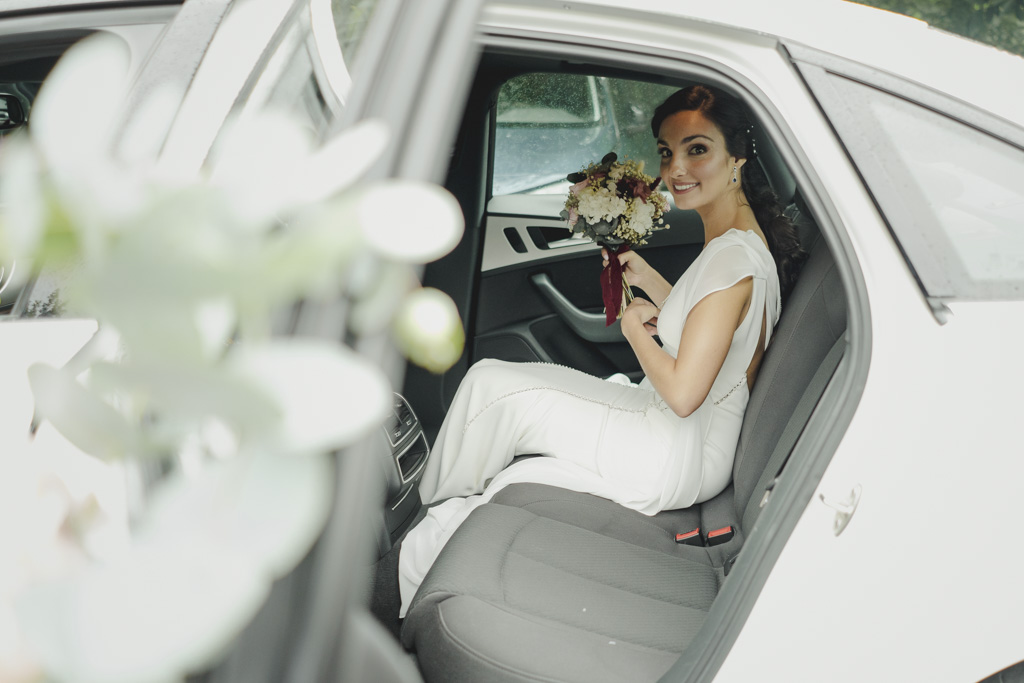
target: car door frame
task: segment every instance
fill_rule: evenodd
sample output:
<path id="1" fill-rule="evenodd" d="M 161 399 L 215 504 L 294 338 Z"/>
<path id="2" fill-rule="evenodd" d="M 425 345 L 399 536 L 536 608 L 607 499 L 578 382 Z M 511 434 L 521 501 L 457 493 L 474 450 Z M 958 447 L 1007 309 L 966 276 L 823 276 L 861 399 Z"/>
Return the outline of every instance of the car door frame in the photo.
<path id="1" fill-rule="evenodd" d="M 785 163 L 794 174 L 808 210 L 812 213 L 835 259 L 838 272 L 849 297 L 846 356 L 794 449 L 792 460 L 800 466 L 774 494 L 774 501 L 758 520 L 759 531 L 744 547 L 744 554 L 730 574 L 730 588 L 723 589 L 696 639 L 662 680 L 694 682 L 712 680 L 727 657 L 783 549 L 811 499 L 854 414 L 866 382 L 871 353 L 870 311 L 860 263 L 841 216 L 829 197 L 824 183 L 816 176 L 797 134 L 763 90 L 740 70 L 720 60 L 687 49 L 684 44 L 674 51 L 650 48 L 642 51 L 636 45 L 603 41 L 591 34 L 560 32 L 549 24 L 531 31 L 518 26 L 505 30 L 498 21 L 487 21 L 481 41 L 486 48 L 561 55 L 569 60 L 585 52 L 589 61 L 640 71 L 676 74 L 684 68 L 689 79 L 702 75 L 712 82 L 729 81 L 746 96 L 746 103 L 761 113 Z M 755 42 L 785 55 L 781 39 L 712 25 L 696 20 L 679 20 L 698 31 Z M 804 87 L 798 76 L 794 74 L 793 85 Z"/>

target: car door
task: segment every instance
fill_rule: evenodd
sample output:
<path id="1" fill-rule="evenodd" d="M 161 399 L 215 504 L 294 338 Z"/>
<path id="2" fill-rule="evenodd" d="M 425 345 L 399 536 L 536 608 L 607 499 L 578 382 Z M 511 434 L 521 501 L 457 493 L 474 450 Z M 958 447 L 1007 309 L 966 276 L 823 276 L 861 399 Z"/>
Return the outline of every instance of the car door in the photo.
<path id="1" fill-rule="evenodd" d="M 239 89 L 217 116 L 222 122 L 230 114 L 245 115 L 266 106 L 287 106 L 318 132 L 321 144 L 365 118 L 383 121 L 389 130 L 389 143 L 365 179 L 403 178 L 443 182 L 448 149 L 457 121 L 450 117 L 451 102 L 463 99 L 477 51 L 473 38 L 480 0 L 448 0 L 428 3 L 399 0 L 299 0 Z M 338 457 L 334 511 L 318 542 L 302 564 L 278 583 L 260 614 L 213 669 L 203 674 L 211 681 L 344 680 L 413 680 L 417 677 L 388 634 L 364 615 L 366 573 L 374 560 L 365 556 L 367 536 L 376 532 L 375 516 L 382 513 L 378 487 L 379 462 L 366 456 L 372 451 L 359 444 Z M 180 117 L 169 137 L 161 162 L 172 167 L 200 167 L 221 126 L 203 121 L 205 99 L 188 106 L 190 122 Z M 394 386 L 400 386 L 402 363 L 386 329 L 346 340 L 390 373 Z M 238 52 L 238 40 L 251 39 L 251 32 L 216 37 L 210 53 L 225 58 Z M 416 208 L 397 203 L 381 209 L 381 230 L 394 220 L 415 220 Z M 211 60 L 200 67 L 194 87 L 215 88 L 224 65 Z M 304 302 L 299 317 L 325 333 L 314 302 Z M 203 144 L 194 143 L 196 130 L 207 136 Z"/>
<path id="2" fill-rule="evenodd" d="M 473 48 L 468 34 L 476 16 L 462 10 L 468 3 L 404 3 L 398 0 L 259 0 L 243 3 L 188 1 L 178 24 L 148 28 L 143 37 L 163 39 L 155 51 L 138 55 L 137 63 L 146 65 L 131 95 L 125 129 L 136 133 L 129 151 L 135 161 L 154 159 L 167 173 L 200 173 L 228 118 L 259 108 L 284 105 L 308 122 L 323 143 L 351 123 L 371 116 L 386 120 L 393 129 L 392 148 L 373 173 L 439 180 L 428 168 L 407 166 L 398 150 L 416 133 L 407 120 L 427 102 L 443 114 L 446 89 L 434 86 L 424 95 L 418 92 L 428 73 L 445 74 L 434 59 L 448 57 L 461 64 Z M 196 673 L 204 680 L 319 680 L 333 676 L 328 669 L 335 662 L 352 598 L 362 597 L 363 557 L 350 551 L 372 527 L 352 523 L 353 518 L 341 513 L 342 525 L 327 530 L 317 557 L 323 566 L 308 562 L 280 583 L 251 628 L 221 654 L 220 664 Z M 89 341 L 96 329 L 95 321 L 69 318 L 54 321 L 0 320 L 6 354 L 0 373 L 7 401 L 2 419 L 11 433 L 26 434 L 32 418 L 32 401 L 24 369 L 39 360 L 60 367 Z M 60 285 L 59 273 L 48 273 L 27 288 L 17 315 L 50 316 L 59 312 L 58 299 L 50 297 Z M 404 104 L 398 104 L 388 90 L 369 92 L 377 79 L 403 88 Z M 422 49 L 410 58 L 391 59 L 394 44 L 405 41 Z M 148 95 L 160 90 L 162 113 L 147 107 Z M 437 135 L 418 147 L 424 154 L 437 155 Z M 370 491 L 365 477 L 352 476 L 355 488 Z M 162 8 L 148 12 L 166 19 L 175 14 Z M 0 16 L 0 57 L 7 45 Z M 311 571 L 324 582 L 308 589 Z M 358 568 L 358 577 L 345 576 L 344 568 Z M 378 652 L 361 641 L 353 649 Z M 434 48 L 453 36 L 448 50 Z M 331 551 L 341 543 L 341 562 Z M 338 501 L 359 499 L 339 492 Z M 48 16 L 49 26 L 59 22 L 52 11 Z M 139 39 L 132 47 L 149 48 Z"/>

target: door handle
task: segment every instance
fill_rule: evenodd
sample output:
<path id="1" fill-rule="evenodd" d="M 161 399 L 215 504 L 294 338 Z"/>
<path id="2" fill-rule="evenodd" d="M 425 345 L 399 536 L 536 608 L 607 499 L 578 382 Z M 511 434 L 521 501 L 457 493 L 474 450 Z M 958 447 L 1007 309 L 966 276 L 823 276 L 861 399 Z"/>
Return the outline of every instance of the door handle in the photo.
<path id="1" fill-rule="evenodd" d="M 587 238 L 566 238 L 546 243 L 546 249 L 557 249 L 576 246 L 589 245 L 595 244 L 594 243 L 593 239 Z"/>
<path id="2" fill-rule="evenodd" d="M 846 527 L 857 508 L 861 497 L 862 488 L 859 483 L 852 488 L 847 496 L 843 500 L 839 501 L 829 500 L 823 493 L 819 494 L 819 498 L 823 504 L 835 511 L 836 515 L 833 524 L 833 531 L 836 536 L 840 535 Z"/>
<path id="3" fill-rule="evenodd" d="M 605 313 L 588 313 L 578 308 L 559 291 L 546 273 L 538 273 L 531 276 L 532 283 L 537 287 L 542 295 L 566 324 L 578 335 L 588 341 L 599 343 L 620 342 L 624 341 L 619 320 L 615 321 L 612 325 L 606 326 Z"/>

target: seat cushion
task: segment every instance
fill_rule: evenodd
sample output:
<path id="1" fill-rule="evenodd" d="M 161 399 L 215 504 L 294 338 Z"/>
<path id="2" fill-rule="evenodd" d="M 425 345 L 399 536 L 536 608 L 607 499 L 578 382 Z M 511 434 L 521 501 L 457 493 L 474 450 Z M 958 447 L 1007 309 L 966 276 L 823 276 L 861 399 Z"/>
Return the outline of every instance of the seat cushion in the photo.
<path id="1" fill-rule="evenodd" d="M 493 496 L 492 502 L 528 510 L 532 513 L 636 545 L 664 552 L 675 552 L 674 534 L 689 531 L 701 525 L 700 512 L 698 507 L 665 511 L 649 516 L 622 506 L 610 500 L 549 485 L 532 483 L 517 483 L 506 487 Z"/>
<path id="2" fill-rule="evenodd" d="M 402 633 L 404 645 L 415 650 L 427 680 L 460 680 L 655 681 L 667 670 L 696 635 L 721 584 L 721 572 L 712 567 L 705 549 L 658 541 L 661 550 L 610 536 L 525 509 L 491 502 L 475 510 L 454 535 L 424 581 L 407 614 Z"/>

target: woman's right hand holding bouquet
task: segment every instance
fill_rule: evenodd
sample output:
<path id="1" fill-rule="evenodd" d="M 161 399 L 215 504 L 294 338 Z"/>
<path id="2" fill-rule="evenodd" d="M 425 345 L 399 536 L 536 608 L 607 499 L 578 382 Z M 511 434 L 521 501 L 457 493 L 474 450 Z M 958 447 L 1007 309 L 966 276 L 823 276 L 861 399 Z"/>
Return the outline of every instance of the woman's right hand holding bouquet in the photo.
<path id="1" fill-rule="evenodd" d="M 622 267 L 624 276 L 629 285 L 642 289 L 648 296 L 651 301 L 663 303 L 671 290 L 671 284 L 641 256 L 633 250 L 628 250 L 615 255 Z M 608 267 L 608 251 L 602 248 L 601 252 L 604 266 Z"/>

